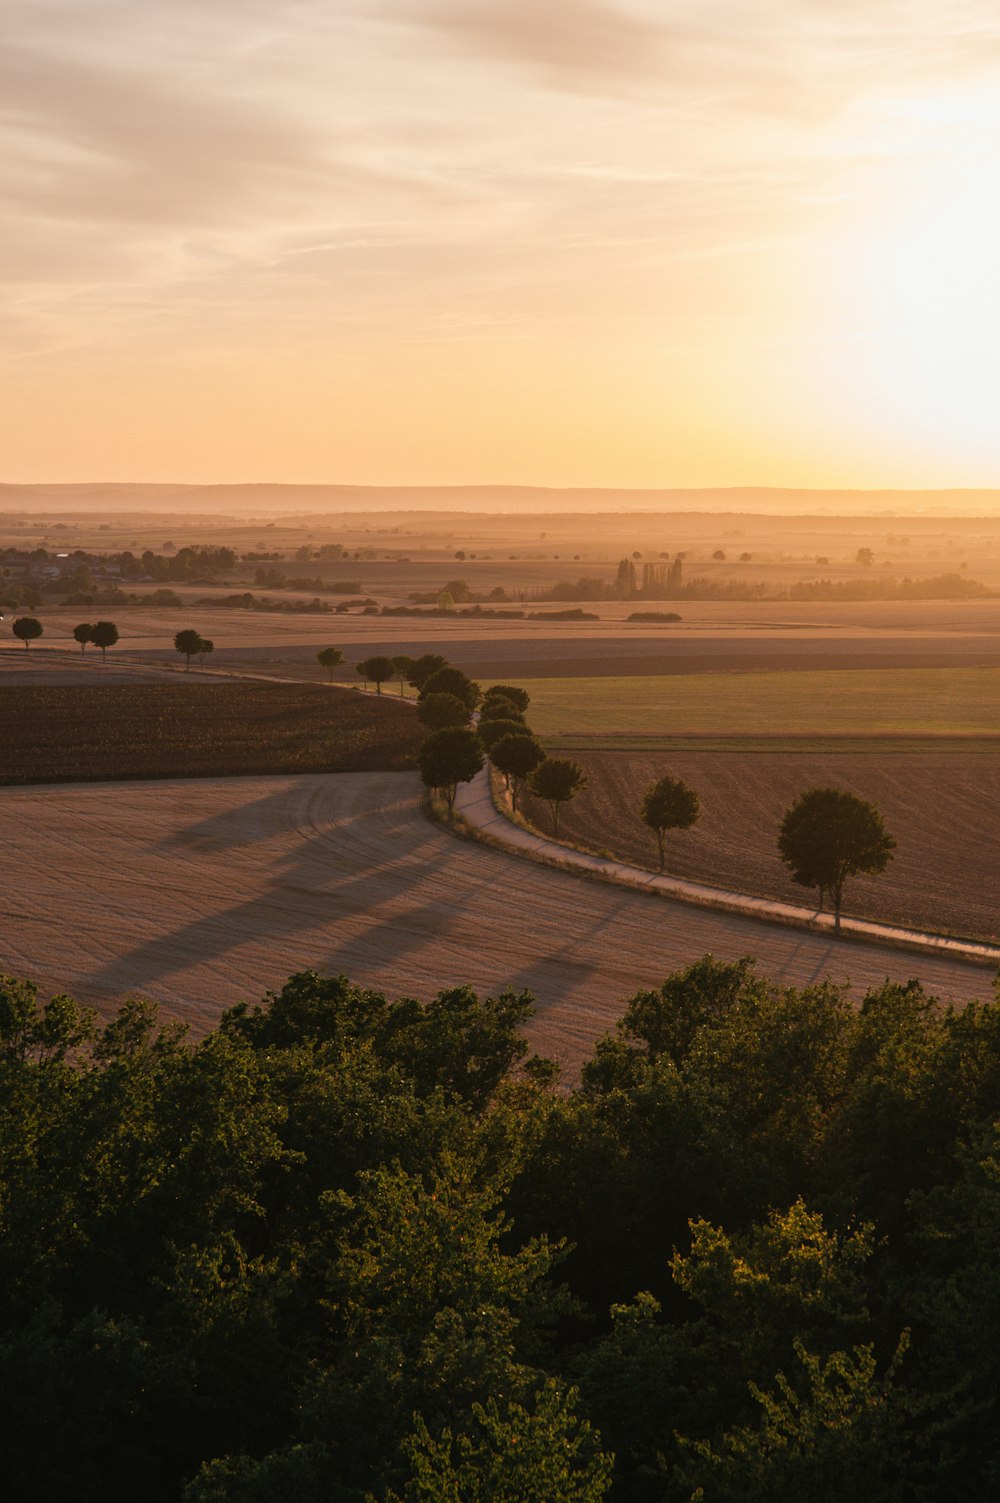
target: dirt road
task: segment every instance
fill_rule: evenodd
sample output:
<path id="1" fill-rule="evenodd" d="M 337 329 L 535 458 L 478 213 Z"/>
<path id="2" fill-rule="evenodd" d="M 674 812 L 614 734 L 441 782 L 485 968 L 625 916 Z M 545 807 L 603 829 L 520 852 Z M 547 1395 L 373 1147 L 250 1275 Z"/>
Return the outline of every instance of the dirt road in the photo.
<path id="1" fill-rule="evenodd" d="M 539 999 L 532 1043 L 573 1067 L 620 1012 L 622 999 L 709 950 L 724 959 L 751 952 L 774 979 L 802 985 L 827 976 L 852 982 L 859 996 L 866 985 L 918 975 L 940 996 L 956 1002 L 990 993 L 990 974 L 959 963 L 902 954 L 692 908 L 564 875 L 447 834 L 423 819 L 413 774 L 343 774 L 171 782 L 5 788 L 0 795 L 5 920 L 0 931 L 0 969 L 36 979 L 46 992 L 64 990 L 106 1010 L 131 990 L 156 999 L 166 1012 L 204 1030 L 234 1001 L 258 999 L 296 969 L 317 968 L 400 993 L 429 997 L 442 986 L 468 981 L 481 990 L 528 987 Z"/>

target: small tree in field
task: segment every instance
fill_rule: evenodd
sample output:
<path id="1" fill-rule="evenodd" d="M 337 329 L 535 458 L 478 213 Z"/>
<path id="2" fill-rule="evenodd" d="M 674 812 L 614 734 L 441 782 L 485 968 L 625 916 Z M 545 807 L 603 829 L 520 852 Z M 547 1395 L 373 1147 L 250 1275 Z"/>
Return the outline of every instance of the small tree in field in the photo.
<path id="1" fill-rule="evenodd" d="M 829 890 L 834 900 L 835 931 L 839 933 L 843 882 L 848 876 L 863 874 L 874 875 L 884 870 L 896 845 L 895 839 L 886 831 L 881 815 L 875 806 L 846 791 L 820 787 L 803 793 L 784 815 L 778 838 L 779 851 L 795 882 L 803 886 L 820 888 L 820 905 L 824 891 Z"/>
<path id="2" fill-rule="evenodd" d="M 30 649 L 30 642 L 42 636 L 43 630 L 42 624 L 35 618 L 31 617 L 18 617 L 12 624 L 12 632 L 19 639 L 23 641 L 26 649 Z"/>
<path id="3" fill-rule="evenodd" d="M 490 753 L 490 761 L 504 776 L 511 793 L 513 811 L 517 812 L 519 794 L 524 781 L 545 758 L 545 753 L 538 741 L 530 733 L 522 732 L 521 734 L 505 736 L 494 744 Z"/>
<path id="4" fill-rule="evenodd" d="M 197 631 L 192 629 L 185 629 L 176 634 L 174 640 L 175 649 L 186 658 L 186 671 L 190 672 L 190 658 L 200 651 L 201 637 Z"/>
<path id="5" fill-rule="evenodd" d="M 528 779 L 528 786 L 532 794 L 547 804 L 551 815 L 554 835 L 558 835 L 558 823 L 562 806 L 586 789 L 589 780 L 580 765 L 569 759 L 547 758 L 537 766 Z"/>
<path id="6" fill-rule="evenodd" d="M 328 670 L 328 682 L 332 683 L 334 669 L 344 662 L 344 654 L 341 650 L 331 646 L 324 648 L 317 652 L 317 659 L 322 666 Z"/>
<path id="7" fill-rule="evenodd" d="M 644 823 L 656 833 L 658 846 L 659 870 L 663 871 L 665 854 L 664 843 L 666 831 L 670 829 L 683 829 L 691 827 L 700 817 L 700 806 L 697 794 L 681 780 L 666 776 L 646 791 L 639 815 Z"/>
<path id="8" fill-rule="evenodd" d="M 392 659 L 394 677 L 398 678 L 400 695 L 402 698 L 405 694 L 404 684 L 409 680 L 409 676 L 415 666 L 416 660 L 407 655 L 395 655 Z"/>
<path id="9" fill-rule="evenodd" d="M 452 812 L 458 783 L 469 781 L 481 771 L 484 765 L 483 754 L 474 732 L 464 727 L 451 727 L 436 731 L 423 743 L 418 754 L 422 783 L 443 793 L 446 799 L 449 815 Z"/>
<path id="10" fill-rule="evenodd" d="M 81 647 L 81 653 L 85 653 L 85 649 L 88 642 L 92 641 L 94 627 L 91 623 L 80 623 L 73 630 L 73 637 Z"/>
<path id="11" fill-rule="evenodd" d="M 423 697 L 418 703 L 417 714 L 422 723 L 431 730 L 437 730 L 458 726 L 467 726 L 469 718 L 469 712 L 465 704 L 454 695 L 446 693 L 435 693 Z"/>
<path id="12" fill-rule="evenodd" d="M 199 655 L 202 666 L 207 655 L 211 655 L 214 651 L 214 640 L 202 638 L 200 646 Z"/>
<path id="13" fill-rule="evenodd" d="M 115 645 L 119 639 L 119 632 L 116 624 L 109 621 L 99 621 L 93 626 L 91 638 L 95 646 L 99 647 L 102 652 L 102 662 L 106 661 L 106 649 Z"/>
<path id="14" fill-rule="evenodd" d="M 362 661 L 356 665 L 357 671 L 366 681 L 375 683 L 377 695 L 381 695 L 381 687 L 383 683 L 393 677 L 393 663 L 389 657 L 378 655 Z"/>

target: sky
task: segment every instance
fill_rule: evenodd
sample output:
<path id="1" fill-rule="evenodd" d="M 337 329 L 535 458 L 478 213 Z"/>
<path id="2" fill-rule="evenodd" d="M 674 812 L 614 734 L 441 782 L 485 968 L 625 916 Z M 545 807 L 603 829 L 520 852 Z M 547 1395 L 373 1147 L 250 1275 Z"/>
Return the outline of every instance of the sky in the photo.
<path id="1" fill-rule="evenodd" d="M 426 485 L 939 487 L 1000 486 L 1000 11 L 992 0 L 3 0 L 0 28 L 0 480 L 288 481 Z"/>

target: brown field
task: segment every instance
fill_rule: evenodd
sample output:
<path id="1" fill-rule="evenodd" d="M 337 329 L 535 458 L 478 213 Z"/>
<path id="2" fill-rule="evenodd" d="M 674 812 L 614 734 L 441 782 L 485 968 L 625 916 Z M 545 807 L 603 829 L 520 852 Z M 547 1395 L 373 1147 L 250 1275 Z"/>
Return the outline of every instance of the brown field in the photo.
<path id="1" fill-rule="evenodd" d="M 295 971 L 310 967 L 399 994 L 430 998 L 441 988 L 467 981 L 488 995 L 508 985 L 533 991 L 539 1010 L 528 1031 L 533 1045 L 576 1067 L 599 1035 L 615 1023 L 625 999 L 709 951 L 726 960 L 754 953 L 764 974 L 789 985 L 807 985 L 826 977 L 852 983 L 851 996 L 859 1001 L 867 987 L 918 975 L 941 998 L 957 1003 L 990 995 L 989 973 L 955 960 L 909 954 L 691 907 L 554 871 L 455 836 L 430 823 L 420 812 L 420 784 L 413 773 L 346 774 L 2 789 L 6 920 L 0 935 L 0 971 L 34 978 L 46 993 L 65 990 L 107 1013 L 130 993 L 140 992 L 202 1033 L 238 1000 L 257 1000 Z"/>
<path id="2" fill-rule="evenodd" d="M 590 787 L 563 814 L 560 837 L 592 849 L 610 852 L 636 864 L 656 867 L 656 839 L 637 817 L 643 791 L 664 774 L 681 778 L 699 793 L 703 817 L 693 829 L 668 836 L 667 870 L 672 874 L 783 900 L 808 902 L 807 892 L 790 881 L 776 850 L 776 835 L 784 811 L 800 792 L 815 786 L 840 786 L 877 805 L 899 844 L 883 876 L 851 879 L 845 887 L 845 913 L 986 940 L 1000 939 L 1000 844 L 997 839 L 996 812 L 1000 802 L 1000 766 L 995 753 L 918 751 L 909 748 L 905 756 L 883 752 L 687 752 L 675 749 L 667 753 L 597 751 L 573 753 L 590 776 Z M 538 828 L 549 830 L 547 811 L 528 805 Z"/>
<path id="3" fill-rule="evenodd" d="M 53 782 L 172 777 L 208 777 L 286 772 L 392 770 L 412 767 L 423 733 L 412 711 L 390 700 L 335 688 L 244 683 L 93 684 L 0 687 L 0 783 Z"/>

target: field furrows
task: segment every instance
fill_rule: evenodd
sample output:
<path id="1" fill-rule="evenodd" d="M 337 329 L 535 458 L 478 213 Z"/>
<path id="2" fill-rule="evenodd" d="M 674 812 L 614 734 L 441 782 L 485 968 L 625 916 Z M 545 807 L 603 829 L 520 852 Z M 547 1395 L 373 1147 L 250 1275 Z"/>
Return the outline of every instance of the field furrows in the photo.
<path id="1" fill-rule="evenodd" d="M 759 924 L 581 880 L 451 836 L 424 820 L 413 774 L 377 773 L 91 785 L 6 788 L 2 792 L 5 836 L 6 918 L 0 943 L 0 968 L 107 1010 L 129 992 L 141 992 L 202 1031 L 238 999 L 256 1000 L 295 970 L 313 968 L 426 998 L 443 986 L 468 981 L 484 992 L 508 986 L 531 989 L 539 1000 L 532 1043 L 574 1065 L 620 1012 L 622 999 L 709 950 L 726 959 L 752 952 L 773 978 L 802 985 L 830 975 L 857 988 L 918 974 L 940 995 L 956 1002 L 989 993 L 989 977 L 976 968 Z"/>
<path id="2" fill-rule="evenodd" d="M 894 753 L 694 752 L 573 752 L 590 776 L 590 787 L 562 816 L 561 836 L 594 849 L 609 850 L 635 864 L 655 866 L 656 840 L 637 815 L 644 790 L 665 774 L 681 778 L 699 792 L 703 817 L 693 829 L 667 836 L 667 870 L 674 875 L 799 903 L 809 901 L 806 891 L 792 883 L 776 852 L 777 832 L 785 810 L 804 789 L 820 786 L 839 786 L 878 806 L 898 844 L 886 873 L 876 878 L 851 878 L 845 886 L 845 911 L 863 917 L 990 940 L 1000 939 L 1000 844 L 996 823 L 1000 801 L 1000 764 L 992 752 Z M 532 814 L 542 831 L 549 829 L 545 810 L 533 809 Z"/>

